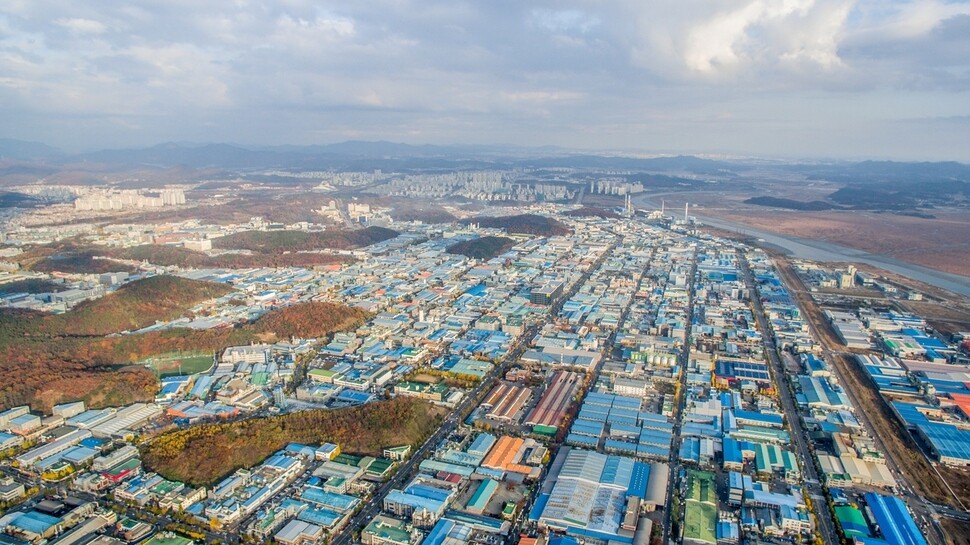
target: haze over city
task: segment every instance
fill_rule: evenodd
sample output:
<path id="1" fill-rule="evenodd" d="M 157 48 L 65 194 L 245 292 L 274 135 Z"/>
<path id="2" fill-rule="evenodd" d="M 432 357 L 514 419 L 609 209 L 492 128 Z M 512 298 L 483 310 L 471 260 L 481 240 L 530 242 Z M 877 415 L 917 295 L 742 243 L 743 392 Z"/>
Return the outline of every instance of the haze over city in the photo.
<path id="1" fill-rule="evenodd" d="M 419 144 L 506 144 L 649 153 L 684 153 L 774 157 L 970 161 L 966 144 L 970 139 L 970 4 L 955 1 L 813 0 L 666 1 L 576 2 L 210 2 L 178 1 L 118 5 L 99 2 L 10 0 L 0 7 L 0 136 L 41 142 L 73 151 L 152 145 L 168 141 L 225 142 L 247 145 L 322 144 L 351 140 L 380 140 Z"/>

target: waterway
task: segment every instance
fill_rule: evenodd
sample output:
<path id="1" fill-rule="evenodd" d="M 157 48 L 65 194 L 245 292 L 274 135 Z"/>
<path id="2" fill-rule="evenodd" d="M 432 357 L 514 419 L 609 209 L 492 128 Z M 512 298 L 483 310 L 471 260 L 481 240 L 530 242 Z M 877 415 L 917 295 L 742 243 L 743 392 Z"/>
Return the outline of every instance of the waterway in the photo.
<path id="1" fill-rule="evenodd" d="M 700 223 L 728 231 L 739 232 L 779 248 L 796 258 L 822 262 L 838 262 L 865 263 L 931 285 L 970 297 L 970 277 L 935 270 L 925 267 L 900 261 L 891 257 L 875 254 L 825 241 L 772 233 L 747 226 L 743 224 L 708 216 L 692 211 L 691 215 Z M 640 207 L 648 209 L 659 208 L 648 194 L 635 199 Z"/>

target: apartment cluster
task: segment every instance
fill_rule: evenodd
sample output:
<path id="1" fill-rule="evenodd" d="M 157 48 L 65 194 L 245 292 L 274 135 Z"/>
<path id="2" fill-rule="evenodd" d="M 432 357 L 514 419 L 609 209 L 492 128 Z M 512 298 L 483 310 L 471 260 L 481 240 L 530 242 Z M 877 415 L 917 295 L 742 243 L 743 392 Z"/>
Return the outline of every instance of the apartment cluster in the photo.
<path id="1" fill-rule="evenodd" d="M 548 202 L 558 202 L 567 201 L 575 197 L 576 189 L 574 185 L 561 182 L 554 176 L 541 180 L 536 180 L 535 174 L 527 174 L 517 171 L 477 171 L 473 172 L 455 172 L 440 174 L 416 174 L 397 177 L 370 191 L 386 196 L 398 196 L 426 198 L 457 197 L 486 201 Z"/>
<path id="2" fill-rule="evenodd" d="M 164 189 L 156 193 L 150 193 L 139 190 L 98 190 L 92 189 L 80 196 L 74 202 L 75 210 L 84 211 L 121 210 L 135 208 L 158 208 L 168 206 L 177 206 L 186 204 L 185 192 L 181 189 Z"/>

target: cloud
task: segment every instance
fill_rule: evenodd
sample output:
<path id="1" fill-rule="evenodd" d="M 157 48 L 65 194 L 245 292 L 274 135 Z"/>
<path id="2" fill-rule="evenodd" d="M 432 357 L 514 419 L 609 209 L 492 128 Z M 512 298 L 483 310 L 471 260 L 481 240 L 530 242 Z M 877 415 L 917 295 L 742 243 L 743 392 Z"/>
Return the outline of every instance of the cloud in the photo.
<path id="1" fill-rule="evenodd" d="M 355 24 L 347 18 L 331 17 L 318 17 L 311 19 L 305 19 L 287 14 L 283 14 L 276 20 L 274 32 L 269 38 L 269 42 L 275 46 L 290 50 L 309 50 L 352 37 L 355 33 Z"/>
<path id="2" fill-rule="evenodd" d="M 62 27 L 75 34 L 100 34 L 106 31 L 105 25 L 100 22 L 91 19 L 79 18 L 62 18 L 54 21 L 54 23 Z"/>
<path id="3" fill-rule="evenodd" d="M 753 151 L 770 149 L 783 129 L 815 153 L 824 144 L 809 145 L 826 126 L 834 133 L 854 125 L 872 127 L 902 115 L 962 118 L 970 113 L 970 3 L 935 0 L 603 0 L 577 0 L 485 3 L 468 0 L 376 0 L 365 2 L 298 0 L 180 0 L 115 7 L 93 0 L 8 1 L 0 3 L 0 107 L 6 134 L 69 144 L 94 142 L 94 134 L 121 144 L 178 139 L 311 142 L 353 134 L 361 138 L 511 142 L 658 148 L 666 145 L 715 147 L 717 141 L 748 141 Z"/>
<path id="4" fill-rule="evenodd" d="M 601 23 L 598 18 L 580 10 L 563 10 L 535 9 L 531 11 L 531 18 L 534 24 L 539 27 L 551 32 L 561 32 L 565 33 L 572 32 L 586 33 Z"/>

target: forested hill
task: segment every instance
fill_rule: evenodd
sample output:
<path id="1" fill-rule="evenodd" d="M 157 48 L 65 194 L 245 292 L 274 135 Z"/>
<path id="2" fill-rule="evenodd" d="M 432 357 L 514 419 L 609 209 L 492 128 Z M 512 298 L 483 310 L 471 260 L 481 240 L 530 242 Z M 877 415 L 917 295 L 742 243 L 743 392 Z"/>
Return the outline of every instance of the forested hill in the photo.
<path id="1" fill-rule="evenodd" d="M 329 442 L 336 443 L 346 452 L 379 456 L 386 447 L 406 445 L 416 447 L 424 442 L 441 423 L 443 411 L 424 401 L 406 397 L 399 397 L 391 400 L 375 402 L 353 408 L 304 411 L 275 417 L 251 419 L 229 423 L 201 425 L 160 435 L 142 446 L 142 460 L 149 469 L 169 479 L 200 486 L 209 486 L 239 468 L 252 467 L 291 442 L 313 445 Z"/>
<path id="2" fill-rule="evenodd" d="M 125 366 L 152 356 L 174 352 L 217 352 L 229 346 L 288 339 L 293 336 L 308 338 L 323 338 L 337 331 L 352 329 L 365 322 L 368 316 L 364 311 L 334 303 L 312 302 L 299 304 L 269 312 L 252 323 L 235 327 L 203 330 L 176 328 L 131 335 L 72 335 L 54 336 L 32 333 L 23 324 L 42 323 L 52 316 L 29 311 L 11 310 L 0 312 L 0 330 L 3 338 L 0 344 L 0 376 L 16 378 L 0 382 L 0 410 L 20 404 L 30 404 L 37 409 L 49 409 L 53 404 L 83 399 L 90 407 L 115 406 L 152 399 L 159 385 L 153 372 L 142 366 Z"/>
<path id="3" fill-rule="evenodd" d="M 553 218 L 532 214 L 517 215 L 496 217 L 488 216 L 479 216 L 462 220 L 462 224 L 477 224 L 482 227 L 505 229 L 508 233 L 517 234 L 524 234 L 542 236 L 555 236 L 568 235 L 571 231 L 568 226 Z"/>
<path id="4" fill-rule="evenodd" d="M 515 241 L 507 237 L 486 236 L 475 239 L 459 242 L 448 247 L 446 251 L 452 254 L 457 254 L 476 259 L 490 259 L 507 251 L 515 245 Z"/>
<path id="5" fill-rule="evenodd" d="M 249 250 L 258 253 L 271 253 L 307 251 L 326 249 L 349 250 L 363 247 L 396 237 L 399 233 L 393 230 L 381 227 L 368 227 L 360 230 L 330 230 L 319 232 L 289 231 L 246 231 L 215 239 L 212 245 L 216 248 Z"/>
<path id="6" fill-rule="evenodd" d="M 162 320 L 170 320 L 183 316 L 188 309 L 203 301 L 224 295 L 232 291 L 232 287 L 222 284 L 193 280 L 165 275 L 160 275 L 134 281 L 103 297 L 80 303 L 68 312 L 56 315 L 40 313 L 13 313 L 9 310 L 0 310 L 0 348 L 23 337 L 99 336 L 145 327 Z"/>

